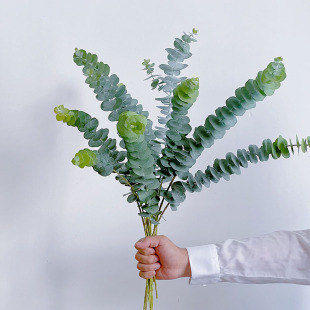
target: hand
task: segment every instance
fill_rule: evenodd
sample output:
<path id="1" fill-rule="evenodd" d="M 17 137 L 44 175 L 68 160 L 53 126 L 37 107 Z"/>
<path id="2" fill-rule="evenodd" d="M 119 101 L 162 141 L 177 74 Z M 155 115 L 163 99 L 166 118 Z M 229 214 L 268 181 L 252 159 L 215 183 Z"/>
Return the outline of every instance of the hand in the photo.
<path id="1" fill-rule="evenodd" d="M 169 280 L 181 277 L 191 277 L 191 272 L 188 254 L 186 248 L 178 248 L 170 239 L 165 236 L 149 236 L 139 240 L 135 245 L 135 247 L 138 251 L 136 254 L 135 258 L 138 262 L 137 269 L 140 270 L 139 276 L 145 279 L 151 278 L 155 276 L 157 280 Z"/>

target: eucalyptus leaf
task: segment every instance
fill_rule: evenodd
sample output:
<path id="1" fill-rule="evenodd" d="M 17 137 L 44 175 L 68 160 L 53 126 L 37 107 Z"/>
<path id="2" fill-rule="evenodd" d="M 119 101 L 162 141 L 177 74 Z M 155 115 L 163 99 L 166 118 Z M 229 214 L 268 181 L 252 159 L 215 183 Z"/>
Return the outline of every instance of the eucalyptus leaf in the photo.
<path id="1" fill-rule="evenodd" d="M 139 200 L 142 202 L 148 202 L 146 201 L 152 198 L 156 195 L 156 191 L 154 190 L 142 191 L 144 190 L 139 190 L 137 193 L 139 197 Z"/>
<path id="2" fill-rule="evenodd" d="M 159 207 L 158 205 L 150 205 L 152 206 L 147 206 L 142 208 L 143 210 L 144 211 L 150 214 L 155 214 L 157 211 L 158 213 Z"/>

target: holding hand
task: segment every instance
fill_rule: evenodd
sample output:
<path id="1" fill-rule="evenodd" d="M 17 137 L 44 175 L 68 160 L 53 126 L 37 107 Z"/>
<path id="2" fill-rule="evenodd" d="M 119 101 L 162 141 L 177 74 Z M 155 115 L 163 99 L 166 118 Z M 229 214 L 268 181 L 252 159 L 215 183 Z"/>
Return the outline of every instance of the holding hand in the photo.
<path id="1" fill-rule="evenodd" d="M 165 236 L 149 236 L 139 240 L 134 246 L 138 250 L 135 257 L 138 262 L 137 269 L 140 270 L 139 276 L 145 279 L 149 279 L 155 276 L 159 280 L 169 280 L 184 277 L 191 277 L 191 271 L 187 252 L 186 248 L 178 248 L 170 239 Z"/>

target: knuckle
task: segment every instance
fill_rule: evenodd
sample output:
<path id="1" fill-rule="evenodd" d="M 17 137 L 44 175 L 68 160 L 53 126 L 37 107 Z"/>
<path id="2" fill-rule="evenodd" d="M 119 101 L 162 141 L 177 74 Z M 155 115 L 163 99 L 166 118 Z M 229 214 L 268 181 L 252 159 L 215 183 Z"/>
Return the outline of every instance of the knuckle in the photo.
<path id="1" fill-rule="evenodd" d="M 146 279 L 144 273 L 145 272 L 140 271 L 139 274 L 140 277 Z"/>
<path id="2" fill-rule="evenodd" d="M 140 255 L 140 253 L 138 251 L 135 256 L 135 258 L 138 262 L 139 261 Z"/>
<path id="3" fill-rule="evenodd" d="M 135 256 L 135 259 L 139 262 L 146 264 L 151 264 L 157 262 L 159 260 L 157 255 L 144 255 L 138 252 Z"/>
<path id="4" fill-rule="evenodd" d="M 148 241 L 147 242 L 149 241 L 151 237 L 150 236 L 146 236 L 144 239 L 144 241 Z"/>
<path id="5" fill-rule="evenodd" d="M 144 264 L 139 262 L 137 265 L 137 269 L 138 269 L 142 271 L 148 272 L 152 272 L 160 268 L 160 264 L 156 263 L 148 264 Z"/>
<path id="6" fill-rule="evenodd" d="M 145 279 L 149 279 L 153 277 L 154 277 L 155 273 L 154 271 L 145 271 L 147 272 L 140 271 L 139 274 L 140 277 Z"/>
<path id="7" fill-rule="evenodd" d="M 139 262 L 137 265 L 137 269 L 141 270 L 142 271 L 148 271 L 149 269 L 150 268 L 146 265 Z"/>

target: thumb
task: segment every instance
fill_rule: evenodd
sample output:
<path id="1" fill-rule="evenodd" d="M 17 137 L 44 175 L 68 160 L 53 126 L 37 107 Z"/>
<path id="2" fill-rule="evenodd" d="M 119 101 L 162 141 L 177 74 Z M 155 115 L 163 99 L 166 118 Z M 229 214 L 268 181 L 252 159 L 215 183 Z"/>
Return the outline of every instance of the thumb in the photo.
<path id="1" fill-rule="evenodd" d="M 135 245 L 135 247 L 137 250 L 144 249 L 151 247 L 152 248 L 156 247 L 160 245 L 160 236 L 147 236 L 147 237 L 140 239 Z"/>

